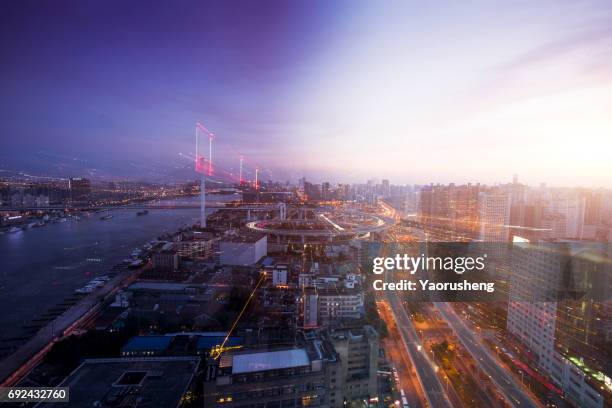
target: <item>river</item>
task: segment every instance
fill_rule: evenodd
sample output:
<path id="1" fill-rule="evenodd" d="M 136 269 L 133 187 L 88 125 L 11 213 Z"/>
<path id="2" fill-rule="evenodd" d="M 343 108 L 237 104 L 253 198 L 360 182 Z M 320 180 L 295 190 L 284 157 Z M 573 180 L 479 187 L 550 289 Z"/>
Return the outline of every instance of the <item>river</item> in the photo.
<path id="1" fill-rule="evenodd" d="M 112 266 L 129 257 L 134 249 L 166 233 L 171 233 L 182 227 L 196 223 L 199 216 L 199 208 L 149 210 L 148 215 L 137 216 L 137 209 L 121 209 L 109 211 L 114 216 L 106 221 L 99 218 L 107 213 L 82 213 L 79 220 L 51 224 L 38 228 L 0 235 L 0 332 L 0 356 L 8 353 L 16 338 L 24 337 L 27 333 L 23 327 L 72 295 L 75 290 L 97 276 L 105 275 Z M 224 196 L 216 195 L 211 199 L 216 202 L 235 200 L 240 197 L 233 195 Z M 197 196 L 174 201 L 198 204 Z"/>

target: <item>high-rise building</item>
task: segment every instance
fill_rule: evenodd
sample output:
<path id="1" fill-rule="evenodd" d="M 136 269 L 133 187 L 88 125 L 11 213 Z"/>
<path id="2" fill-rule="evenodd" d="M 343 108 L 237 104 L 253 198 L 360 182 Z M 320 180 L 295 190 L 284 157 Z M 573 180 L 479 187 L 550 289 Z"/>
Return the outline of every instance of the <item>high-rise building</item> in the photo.
<path id="1" fill-rule="evenodd" d="M 609 312 L 609 304 L 595 300 L 608 298 L 611 287 L 612 267 L 609 262 L 611 253 L 607 244 L 596 244 L 573 241 L 533 244 L 525 243 L 513 244 L 510 280 L 511 284 L 508 307 L 507 330 L 529 349 L 538 367 L 580 407 L 601 408 L 612 402 L 612 382 L 610 378 L 610 367 L 605 364 L 610 342 L 609 332 L 612 322 Z"/>
<path id="2" fill-rule="evenodd" d="M 492 192 L 479 192 L 479 240 L 485 242 L 500 242 L 498 243 L 508 242 L 509 238 L 510 207 L 511 199 L 507 193 L 491 191 Z"/>
<path id="3" fill-rule="evenodd" d="M 598 224 L 601 222 L 603 195 L 601 191 L 589 191 L 584 193 L 585 197 L 585 224 L 591 225 Z"/>
<path id="4" fill-rule="evenodd" d="M 333 198 L 332 195 L 329 182 L 325 182 L 322 184 L 321 191 L 322 200 L 327 201 L 332 199 Z"/>
<path id="5" fill-rule="evenodd" d="M 305 181 L 304 184 L 304 193 L 309 201 L 316 201 L 321 200 L 321 185 L 317 184 L 313 184 L 309 182 Z"/>
<path id="6" fill-rule="evenodd" d="M 548 200 L 542 210 L 542 217 L 540 221 L 540 227 L 546 230 L 542 235 L 545 238 L 568 238 L 577 239 L 581 238 L 583 234 L 585 215 L 585 198 L 567 194 L 567 193 Z"/>
<path id="7" fill-rule="evenodd" d="M 439 185 L 432 185 L 421 188 L 417 196 L 417 207 L 418 221 L 426 230 L 445 231 L 445 238 L 449 240 L 458 240 L 462 238 L 476 238 L 479 232 L 478 228 L 478 203 L 481 186 L 469 184 L 458 186 L 452 183 L 447 186 Z"/>
<path id="8" fill-rule="evenodd" d="M 391 195 L 390 192 L 390 184 L 388 179 L 383 179 L 382 182 L 382 194 L 383 198 L 389 197 Z"/>
<path id="9" fill-rule="evenodd" d="M 69 184 L 70 198 L 72 202 L 78 202 L 87 200 L 91 192 L 91 183 L 89 179 L 83 178 L 69 178 Z"/>

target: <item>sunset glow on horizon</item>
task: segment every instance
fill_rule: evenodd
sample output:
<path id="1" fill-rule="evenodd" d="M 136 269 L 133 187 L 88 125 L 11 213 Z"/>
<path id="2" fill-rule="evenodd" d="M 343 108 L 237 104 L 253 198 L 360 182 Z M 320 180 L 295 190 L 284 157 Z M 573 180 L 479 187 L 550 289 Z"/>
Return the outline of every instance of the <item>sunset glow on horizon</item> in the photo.
<path id="1" fill-rule="evenodd" d="M 33 172 L 46 168 L 65 168 L 66 157 L 76 157 L 103 175 L 129 174 L 137 178 L 153 177 L 152 166 L 173 168 L 183 152 L 193 155 L 193 124 L 202 119 L 221 138 L 215 144 L 217 165 L 237 169 L 240 155 L 246 156 L 245 166 L 261 166 L 265 174 L 294 180 L 300 177 L 347 182 L 362 181 L 368 177 L 389 178 L 399 183 L 460 182 L 506 183 L 516 172 L 525 183 L 563 186 L 612 187 L 612 6 L 606 1 L 572 2 L 520 2 L 493 6 L 488 2 L 434 4 L 351 2 L 326 3 L 273 2 L 230 9 L 219 3 L 174 9 L 158 5 L 146 11 L 148 24 L 135 24 L 141 17 L 138 8 L 123 10 L 117 18 L 118 5 L 108 5 L 102 10 L 76 2 L 70 12 L 44 9 L 28 17 L 27 26 L 8 11 L 2 33 L 13 42 L 2 46 L 3 64 L 0 82 L 4 90 L 0 129 L 10 140 L 3 138 L 0 169 L 15 167 L 15 158 L 35 150 L 30 163 Z"/>

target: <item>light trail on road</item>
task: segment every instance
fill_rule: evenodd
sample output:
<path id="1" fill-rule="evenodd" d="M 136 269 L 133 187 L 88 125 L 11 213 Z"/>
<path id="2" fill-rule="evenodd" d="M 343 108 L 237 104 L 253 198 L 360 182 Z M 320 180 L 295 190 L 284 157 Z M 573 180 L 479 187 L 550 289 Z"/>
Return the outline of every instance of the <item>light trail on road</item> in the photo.
<path id="1" fill-rule="evenodd" d="M 493 381 L 511 404 L 518 407 L 541 407 L 540 403 L 532 398 L 528 393 L 524 391 L 511 374 L 505 370 L 486 348 L 486 346 L 482 345 L 467 326 L 462 322 L 448 303 L 442 302 L 435 302 L 434 304 L 440 314 L 448 323 L 461 342 L 481 368 Z"/>
<path id="2" fill-rule="evenodd" d="M 438 408 L 452 407 L 444 388 L 437 375 L 435 366 L 429 359 L 425 353 L 417 334 L 400 301 L 396 293 L 387 291 L 385 292 L 403 342 L 407 350 L 427 399 L 430 406 Z"/>

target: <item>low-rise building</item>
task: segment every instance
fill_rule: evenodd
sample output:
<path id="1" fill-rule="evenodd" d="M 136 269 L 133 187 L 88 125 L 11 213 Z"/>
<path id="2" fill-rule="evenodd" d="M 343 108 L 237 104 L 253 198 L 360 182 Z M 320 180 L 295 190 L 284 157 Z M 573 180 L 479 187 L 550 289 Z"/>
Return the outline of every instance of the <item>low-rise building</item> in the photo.
<path id="1" fill-rule="evenodd" d="M 90 359 L 86 360 L 58 386 L 69 388 L 70 407 L 124 407 L 145 406 L 178 407 L 191 385 L 200 363 L 200 357 L 151 357 L 147 358 L 124 358 Z M 39 407 L 66 407 L 65 401 L 55 403 L 40 403 Z"/>
<path id="2" fill-rule="evenodd" d="M 171 356 L 208 356 L 213 349 L 218 349 L 223 345 L 223 349 L 237 349 L 241 347 L 243 343 L 243 337 L 233 336 L 227 337 L 227 332 L 181 332 L 162 335 L 146 335 L 133 337 L 121 348 L 121 355 L 125 357 Z"/>
<path id="3" fill-rule="evenodd" d="M 249 233 L 224 238 L 219 241 L 219 264 L 226 265 L 245 266 L 254 265 L 267 255 L 267 236 L 263 234 Z"/>
<path id="4" fill-rule="evenodd" d="M 121 352 L 122 356 L 132 357 L 159 356 L 166 354 L 166 353 L 169 348 L 173 338 L 169 336 L 159 335 L 152 335 L 148 336 L 136 336 L 132 338 L 122 347 Z"/>
<path id="5" fill-rule="evenodd" d="M 358 319 L 364 317 L 364 296 L 361 289 L 352 289 L 341 287 L 337 287 L 339 288 L 318 290 L 318 313 L 320 324 L 325 325 L 338 322 L 349 319 Z"/>
<path id="6" fill-rule="evenodd" d="M 330 378 L 336 374 L 337 360 L 333 352 L 325 347 L 325 342 L 318 340 L 301 347 L 291 348 L 277 348 L 265 350 L 256 350 L 223 354 L 218 362 L 211 362 L 207 372 L 209 376 L 204 386 L 204 405 L 211 408 L 216 407 L 236 408 L 241 407 L 291 407 L 302 406 L 321 407 L 342 406 L 342 392 Z"/>
<path id="7" fill-rule="evenodd" d="M 212 239 L 208 240 L 200 239 L 196 239 L 192 240 L 184 240 L 176 242 L 175 245 L 179 258 L 198 260 L 208 259 L 212 257 L 214 254 L 216 246 L 216 240 Z"/>
<path id="8" fill-rule="evenodd" d="M 302 320 L 304 328 L 314 328 L 318 326 L 319 322 L 318 302 L 319 302 L 317 293 L 313 290 L 308 290 L 303 292 L 303 295 L 301 300 L 302 312 Z"/>
<path id="9" fill-rule="evenodd" d="M 289 266 L 286 264 L 275 264 L 265 268 L 266 273 L 270 275 L 272 279 L 272 285 L 276 287 L 286 287 L 288 284 Z"/>
<path id="10" fill-rule="evenodd" d="M 174 272 L 178 270 L 179 264 L 179 258 L 178 253 L 173 243 L 166 243 L 161 249 L 154 252 L 152 256 L 152 260 L 153 268 L 159 271 L 168 272 Z"/>
<path id="11" fill-rule="evenodd" d="M 347 402 L 368 400 L 378 395 L 377 373 L 378 368 L 379 337 L 373 326 L 367 326 L 332 330 L 330 339 L 337 354 L 340 364 L 338 368 L 338 378 L 344 391 L 344 398 Z"/>

